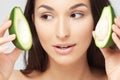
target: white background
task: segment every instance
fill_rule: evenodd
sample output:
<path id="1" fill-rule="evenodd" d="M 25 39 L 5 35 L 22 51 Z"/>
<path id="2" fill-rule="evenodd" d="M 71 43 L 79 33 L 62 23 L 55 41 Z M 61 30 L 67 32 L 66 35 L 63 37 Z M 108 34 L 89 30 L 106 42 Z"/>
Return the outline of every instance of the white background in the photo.
<path id="1" fill-rule="evenodd" d="M 0 0 L 0 25 L 2 23 L 5 18 L 11 11 L 11 9 L 15 6 L 20 6 L 24 12 L 24 7 L 26 3 L 27 0 Z M 120 0 L 110 0 L 112 4 L 115 11 L 116 15 L 119 15 L 120 17 Z M 20 69 L 24 68 L 23 55 L 23 53 L 18 59 L 16 62 L 15 67 L 15 69 Z M 11 44 L 13 43 L 8 43 L 10 44 L 6 44 L 12 47 L 11 48 L 8 52 L 13 51 L 11 50 L 15 47 Z M 8 34 L 7 32 L 6 34 Z"/>

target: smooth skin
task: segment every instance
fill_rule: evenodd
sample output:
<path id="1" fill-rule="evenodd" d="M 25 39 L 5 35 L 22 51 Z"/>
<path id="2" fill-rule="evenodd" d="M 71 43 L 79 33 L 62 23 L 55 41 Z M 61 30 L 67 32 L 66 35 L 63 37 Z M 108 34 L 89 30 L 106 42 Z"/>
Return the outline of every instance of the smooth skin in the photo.
<path id="1" fill-rule="evenodd" d="M 17 59 L 21 53 L 22 51 L 19 49 L 15 48 L 12 52 L 8 54 L 4 54 L 5 51 L 10 48 L 8 46 L 2 47 L 1 46 L 6 43 L 14 40 L 16 35 L 12 35 L 4 36 L 5 31 L 9 28 L 12 23 L 9 19 L 9 17 L 4 21 L 2 25 L 0 25 L 0 80 L 89 80 L 119 80 L 120 78 L 120 50 L 117 50 L 113 50 L 109 48 L 107 48 L 101 49 L 105 58 L 105 62 L 106 66 L 107 76 L 103 74 L 100 71 L 96 70 L 91 71 L 88 65 L 86 56 L 87 54 L 87 50 L 91 42 L 92 38 L 92 34 L 94 23 L 92 16 L 89 0 L 36 0 L 35 5 L 35 12 L 32 16 L 41 44 L 48 54 L 50 62 L 48 69 L 43 73 L 37 72 L 38 71 L 33 71 L 28 77 L 24 75 L 19 71 L 15 71 L 13 70 L 14 64 Z M 120 34 L 120 18 L 116 17 L 114 22 L 115 22 L 113 26 L 113 33 L 112 37 L 115 43 L 119 49 L 120 49 L 120 38 L 119 40 Z M 61 51 L 64 51 L 65 47 L 60 49 L 60 51 L 56 51 L 55 45 L 56 46 L 63 46 L 74 44 L 74 47 L 69 51 L 64 52 L 61 55 Z"/>

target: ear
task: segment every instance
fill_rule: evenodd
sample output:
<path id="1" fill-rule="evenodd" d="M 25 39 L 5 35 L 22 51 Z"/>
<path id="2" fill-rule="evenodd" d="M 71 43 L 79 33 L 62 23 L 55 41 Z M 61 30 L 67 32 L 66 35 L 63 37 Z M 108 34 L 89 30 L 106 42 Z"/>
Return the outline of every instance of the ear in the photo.
<path id="1" fill-rule="evenodd" d="M 32 21 L 35 22 L 35 18 L 33 13 L 31 16 L 32 17 Z"/>

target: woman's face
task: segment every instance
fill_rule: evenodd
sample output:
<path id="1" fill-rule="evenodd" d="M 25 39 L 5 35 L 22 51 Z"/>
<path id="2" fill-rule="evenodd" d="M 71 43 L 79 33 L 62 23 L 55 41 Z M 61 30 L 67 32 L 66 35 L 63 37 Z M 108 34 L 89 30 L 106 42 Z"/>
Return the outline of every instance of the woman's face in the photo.
<path id="1" fill-rule="evenodd" d="M 48 54 L 50 61 L 53 61 L 58 63 L 59 64 L 69 64 L 79 60 L 85 56 L 86 56 L 87 50 L 91 42 L 92 37 L 93 23 L 94 23 L 93 21 L 90 4 L 89 0 L 36 0 L 35 5 L 35 11 L 33 19 L 35 24 L 36 29 L 39 37 L 39 39 L 43 47 Z"/>

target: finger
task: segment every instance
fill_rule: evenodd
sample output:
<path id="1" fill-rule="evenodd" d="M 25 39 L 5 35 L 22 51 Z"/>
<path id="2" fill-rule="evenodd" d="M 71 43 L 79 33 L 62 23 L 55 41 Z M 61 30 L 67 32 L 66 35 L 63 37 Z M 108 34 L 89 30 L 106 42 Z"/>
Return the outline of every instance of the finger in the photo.
<path id="1" fill-rule="evenodd" d="M 116 34 L 116 33 L 113 32 L 112 34 L 112 38 L 114 42 L 117 46 L 120 50 L 120 40 Z"/>
<path id="2" fill-rule="evenodd" d="M 7 29 L 9 28 L 12 22 L 11 21 L 11 20 L 8 21 L 4 23 L 6 24 L 1 25 L 0 28 L 0 37 L 2 37 Z"/>
<path id="3" fill-rule="evenodd" d="M 10 14 L 8 14 L 2 24 L 3 24 L 9 20 L 10 18 Z"/>
<path id="4" fill-rule="evenodd" d="M 8 20 L 9 22 L 10 15 L 7 15 L 7 16 L 3 22 L 0 26 L 4 25 Z"/>
<path id="5" fill-rule="evenodd" d="M 115 24 L 120 28 L 120 17 L 116 17 L 114 20 Z"/>
<path id="6" fill-rule="evenodd" d="M 9 20 L 10 16 L 9 13 L 3 22 L 0 26 L 0 36 L 3 36 L 4 33 L 7 27 L 8 29 L 10 26 L 5 26 L 8 24 L 9 25 L 10 24 L 11 25 L 11 21 Z"/>
<path id="7" fill-rule="evenodd" d="M 2 37 L 0 39 L 0 45 L 2 45 L 3 44 L 14 40 L 16 36 L 14 35 L 16 34 L 13 34 L 8 36 Z"/>
<path id="8" fill-rule="evenodd" d="M 112 28 L 114 33 L 116 33 L 120 38 L 120 28 L 114 24 L 113 24 Z"/>

